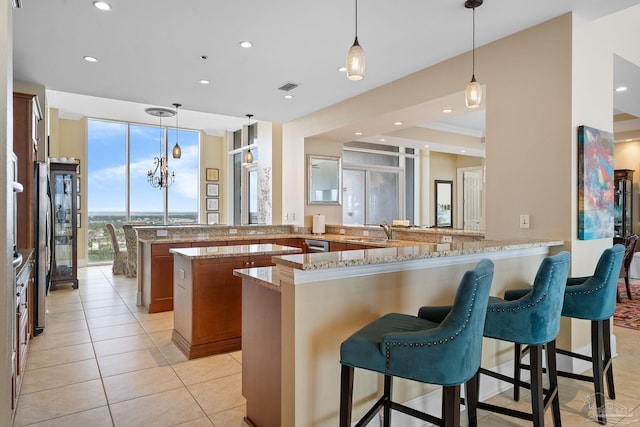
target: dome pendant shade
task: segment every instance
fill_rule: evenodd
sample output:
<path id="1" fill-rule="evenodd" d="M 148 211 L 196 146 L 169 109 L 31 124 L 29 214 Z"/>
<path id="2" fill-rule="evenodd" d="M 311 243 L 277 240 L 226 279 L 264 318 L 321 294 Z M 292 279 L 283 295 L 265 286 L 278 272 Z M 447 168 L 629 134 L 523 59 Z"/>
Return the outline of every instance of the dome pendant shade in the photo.
<path id="1" fill-rule="evenodd" d="M 350 49 L 349 49 L 346 62 L 347 76 L 350 80 L 358 81 L 364 79 L 365 67 L 365 56 L 363 48 L 359 45 L 357 36 L 355 37 L 354 43 Z"/>
<path id="2" fill-rule="evenodd" d="M 466 107 L 472 109 L 480 107 L 482 99 L 482 88 L 480 84 L 476 81 L 475 76 L 473 76 L 465 91 L 465 99 Z"/>

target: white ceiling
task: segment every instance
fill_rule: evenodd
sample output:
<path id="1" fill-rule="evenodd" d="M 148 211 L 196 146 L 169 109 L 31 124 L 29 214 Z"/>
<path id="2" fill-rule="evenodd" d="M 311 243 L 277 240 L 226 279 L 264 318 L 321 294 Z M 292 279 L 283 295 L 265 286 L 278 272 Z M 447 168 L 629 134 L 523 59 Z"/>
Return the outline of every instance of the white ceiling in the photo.
<path id="1" fill-rule="evenodd" d="M 92 0 L 22 0 L 22 8 L 14 10 L 14 78 L 19 81 L 43 85 L 48 89 L 50 107 L 58 107 L 63 118 L 80 114 L 157 124 L 157 119 L 144 114 L 144 108 L 181 103 L 180 126 L 216 134 L 236 129 L 246 122 L 245 114 L 252 113 L 257 120 L 287 122 L 377 87 L 469 50 L 471 46 L 471 11 L 464 8 L 464 0 L 405 0 L 399 1 L 369 0 L 358 3 L 358 38 L 366 53 L 367 67 L 365 80 L 358 82 L 349 81 L 337 68 L 344 65 L 346 52 L 354 40 L 354 2 L 347 0 L 279 0 L 270 2 L 253 0 L 108 0 L 113 9 L 104 13 L 93 7 Z M 586 19 L 593 19 L 638 4 L 639 0 L 488 0 L 476 12 L 476 45 L 482 45 L 572 10 Z M 464 129 L 483 134 L 484 112 L 429 125 L 433 129 Z M 616 58 L 616 78 L 640 78 L 637 67 Z M 627 99 L 635 99 L 635 104 L 619 102 L 616 94 L 616 108 L 640 116 L 640 92 L 628 93 Z M 289 93 L 295 98 L 287 100 L 278 88 L 289 81 L 300 85 Z M 238 46 L 241 40 L 253 41 L 254 46 L 247 50 Z M 86 54 L 98 58 L 98 63 L 88 63 L 82 59 Z M 210 79 L 211 85 L 200 85 L 199 79 Z"/>

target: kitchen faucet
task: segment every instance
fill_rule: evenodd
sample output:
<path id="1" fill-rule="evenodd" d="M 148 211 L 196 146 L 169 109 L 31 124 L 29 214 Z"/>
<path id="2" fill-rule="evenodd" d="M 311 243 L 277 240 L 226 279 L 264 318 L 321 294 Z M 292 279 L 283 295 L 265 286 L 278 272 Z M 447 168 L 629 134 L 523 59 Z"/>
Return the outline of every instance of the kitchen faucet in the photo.
<path id="1" fill-rule="evenodd" d="M 388 240 L 391 240 L 392 238 L 392 230 L 391 225 L 390 225 L 384 221 L 383 220 L 380 224 L 380 226 L 384 231 Z"/>

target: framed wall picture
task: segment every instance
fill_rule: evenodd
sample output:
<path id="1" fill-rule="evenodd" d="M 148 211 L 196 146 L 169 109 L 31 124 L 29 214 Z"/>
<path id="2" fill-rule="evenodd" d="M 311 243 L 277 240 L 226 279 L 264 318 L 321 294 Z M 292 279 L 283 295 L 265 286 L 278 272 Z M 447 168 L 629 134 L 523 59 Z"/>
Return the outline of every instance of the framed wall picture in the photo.
<path id="1" fill-rule="evenodd" d="M 77 228 L 81 228 L 81 213 L 77 213 Z"/>
<path id="2" fill-rule="evenodd" d="M 81 197 L 78 193 L 77 198 L 77 207 L 76 205 L 77 210 L 81 210 Z"/>
<path id="3" fill-rule="evenodd" d="M 76 190 L 78 194 L 79 193 L 81 192 L 80 180 L 80 177 L 77 177 L 77 186 Z"/>
<path id="4" fill-rule="evenodd" d="M 207 183 L 206 186 L 206 196 L 209 197 L 215 197 L 219 196 L 219 184 L 211 183 Z"/>
<path id="5" fill-rule="evenodd" d="M 206 168 L 206 181 L 218 181 L 219 179 L 219 169 L 215 168 Z"/>
<path id="6" fill-rule="evenodd" d="M 219 209 L 219 199 L 217 198 L 207 198 L 206 201 L 206 210 L 209 211 L 218 211 Z"/>
<path id="7" fill-rule="evenodd" d="M 207 224 L 219 224 L 219 213 L 217 212 L 211 212 L 207 213 Z"/>

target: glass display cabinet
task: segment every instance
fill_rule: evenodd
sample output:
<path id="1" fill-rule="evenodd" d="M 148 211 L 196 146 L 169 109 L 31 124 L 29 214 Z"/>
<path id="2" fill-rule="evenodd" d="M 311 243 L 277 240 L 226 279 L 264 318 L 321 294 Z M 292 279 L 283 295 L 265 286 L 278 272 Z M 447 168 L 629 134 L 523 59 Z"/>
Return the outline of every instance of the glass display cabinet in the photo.
<path id="1" fill-rule="evenodd" d="M 632 227 L 632 219 L 633 181 L 632 181 L 634 170 L 623 169 L 614 171 L 615 192 L 614 195 L 614 238 L 623 238 L 633 234 Z"/>
<path id="2" fill-rule="evenodd" d="M 50 179 L 53 216 L 53 236 L 52 248 L 53 252 L 50 285 L 50 290 L 55 290 L 60 283 L 71 283 L 74 289 L 78 289 L 77 268 L 77 163 L 50 163 Z"/>

